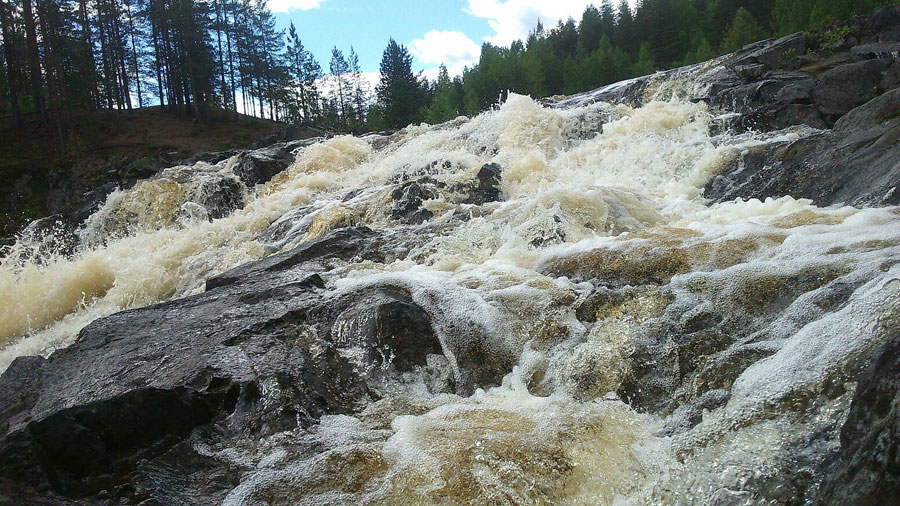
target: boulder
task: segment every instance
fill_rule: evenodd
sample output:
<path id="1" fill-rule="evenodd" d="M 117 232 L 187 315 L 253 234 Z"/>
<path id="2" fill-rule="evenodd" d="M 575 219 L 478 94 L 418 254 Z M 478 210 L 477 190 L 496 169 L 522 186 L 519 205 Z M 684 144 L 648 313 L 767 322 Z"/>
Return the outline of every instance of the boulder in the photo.
<path id="1" fill-rule="evenodd" d="M 362 363 L 371 368 L 393 369 L 400 372 L 412 371 L 415 366 L 426 366 L 426 357 L 430 354 L 442 354 L 441 345 L 432 328 L 428 315 L 405 294 L 395 289 L 385 288 L 375 292 L 371 298 L 356 302 L 342 312 L 335 320 L 331 328 L 331 338 L 337 347 L 347 350 L 355 348 L 364 350 L 364 355 L 360 357 Z"/>
<path id="2" fill-rule="evenodd" d="M 295 147 L 292 143 L 278 143 L 266 147 L 242 153 L 234 168 L 234 172 L 246 185 L 251 186 L 267 182 L 277 174 L 289 166 L 295 160 L 291 150 Z"/>
<path id="3" fill-rule="evenodd" d="M 490 202 L 501 200 L 501 193 L 500 188 L 502 168 L 498 163 L 487 163 L 482 166 L 476 176 L 476 185 L 469 195 L 464 201 L 464 203 L 480 205 Z"/>
<path id="4" fill-rule="evenodd" d="M 391 214 L 392 218 L 407 224 L 420 224 L 433 217 L 433 213 L 427 209 L 423 207 L 425 200 L 434 199 L 438 197 L 441 188 L 446 185 L 430 177 L 426 176 L 400 184 L 391 192 L 392 201 Z"/>
<path id="5" fill-rule="evenodd" d="M 205 179 L 193 189 L 188 199 L 200 205 L 206 210 L 207 216 L 211 219 L 221 218 L 230 214 L 235 210 L 243 207 L 245 203 L 244 196 L 245 187 L 239 180 L 233 177 L 216 175 Z"/>
<path id="6" fill-rule="evenodd" d="M 433 213 L 424 207 L 425 201 L 440 198 L 449 203 L 480 205 L 501 200 L 500 186 L 502 169 L 498 163 L 487 163 L 480 168 L 473 179 L 448 183 L 440 179 L 438 175 L 427 175 L 410 178 L 408 172 L 400 173 L 400 181 L 391 193 L 392 202 L 391 213 L 392 218 L 406 224 L 420 224 L 433 217 Z M 432 162 L 425 170 L 436 170 L 437 164 Z M 449 169 L 449 162 L 444 162 L 444 167 Z"/>

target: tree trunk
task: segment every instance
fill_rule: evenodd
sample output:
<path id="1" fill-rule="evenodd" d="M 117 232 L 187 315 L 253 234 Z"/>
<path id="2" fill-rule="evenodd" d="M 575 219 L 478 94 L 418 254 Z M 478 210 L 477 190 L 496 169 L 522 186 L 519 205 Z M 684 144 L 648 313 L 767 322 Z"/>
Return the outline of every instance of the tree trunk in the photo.
<path id="1" fill-rule="evenodd" d="M 0 27 L 4 42 L 4 53 L 7 69 L 9 95 L 11 103 L 14 124 L 16 128 L 21 127 L 21 113 L 19 108 L 18 93 L 18 76 L 13 45 L 12 29 L 11 25 L 12 21 L 12 7 L 2 0 L 0 0 Z"/>
<path id="2" fill-rule="evenodd" d="M 223 51 L 222 40 L 222 20 L 220 4 L 221 0 L 215 0 L 216 22 L 216 30 L 218 46 L 218 55 L 220 71 L 222 100 L 223 109 L 228 110 L 228 89 L 225 76 L 225 55 Z"/>
<path id="3" fill-rule="evenodd" d="M 81 70 L 87 85 L 90 97 L 91 109 L 97 105 L 99 98 L 99 93 L 97 85 L 91 28 L 87 12 L 87 0 L 80 0 L 79 6 L 80 22 L 82 33 L 82 42 L 84 54 L 84 59 Z"/>
<path id="4" fill-rule="evenodd" d="M 121 83 L 120 90 L 121 99 L 125 106 L 130 110 L 132 109 L 132 103 L 130 93 L 130 86 L 126 60 L 126 52 L 122 43 L 123 37 L 117 10 L 113 1 L 113 7 L 112 11 L 113 15 L 112 19 L 114 42 L 113 46 L 115 51 L 115 60 Z"/>
<path id="5" fill-rule="evenodd" d="M 110 52 L 107 37 L 106 23 L 99 9 L 98 4 L 98 35 L 100 39 L 101 49 L 101 59 L 103 66 L 103 75 L 107 105 L 108 109 L 114 109 L 114 87 L 111 79 L 113 72 L 109 64 Z"/>
<path id="6" fill-rule="evenodd" d="M 237 108 L 235 82 L 234 65 L 231 40 L 232 36 L 229 30 L 226 28 L 226 37 L 229 65 L 231 98 L 235 117 L 237 117 Z M 224 0 L 223 7 L 224 20 L 227 28 L 228 25 L 228 17 L 227 4 L 228 0 Z"/>
<path id="7" fill-rule="evenodd" d="M 165 96 L 163 90 L 164 85 L 162 71 L 160 61 L 162 57 L 159 47 L 159 33 L 158 24 L 156 19 L 158 14 L 156 10 L 156 5 L 154 1 L 150 0 L 148 17 L 150 22 L 153 48 L 154 54 L 154 67 L 156 72 L 158 93 L 161 108 L 165 108 L 166 104 Z"/>
<path id="8" fill-rule="evenodd" d="M 23 12 L 26 34 L 26 43 L 32 93 L 35 111 L 40 117 L 42 121 L 46 123 L 43 95 L 43 82 L 40 65 L 39 51 L 37 43 L 37 38 L 35 22 L 31 0 L 22 0 Z"/>
<path id="9" fill-rule="evenodd" d="M 135 75 L 135 79 L 139 109 L 143 107 L 139 64 L 136 51 L 135 36 L 135 29 L 129 1 L 125 0 L 126 12 L 129 25 L 132 53 Z"/>

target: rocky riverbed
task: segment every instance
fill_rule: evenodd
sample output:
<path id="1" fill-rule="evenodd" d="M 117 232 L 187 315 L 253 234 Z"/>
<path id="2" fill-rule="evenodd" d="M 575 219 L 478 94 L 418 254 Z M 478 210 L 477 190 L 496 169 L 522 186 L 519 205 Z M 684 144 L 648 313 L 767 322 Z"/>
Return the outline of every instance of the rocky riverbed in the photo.
<path id="1" fill-rule="evenodd" d="M 9 504 L 889 504 L 899 493 L 897 349 L 900 344 L 900 79 L 900 8 L 892 6 L 848 25 L 759 43 L 721 59 L 542 103 L 514 94 L 497 110 L 439 125 L 411 126 L 393 134 L 334 138 L 277 145 L 264 152 L 213 154 L 191 165 L 173 166 L 110 196 L 77 226 L 36 222 L 6 251 L 0 271 L 0 499 Z"/>

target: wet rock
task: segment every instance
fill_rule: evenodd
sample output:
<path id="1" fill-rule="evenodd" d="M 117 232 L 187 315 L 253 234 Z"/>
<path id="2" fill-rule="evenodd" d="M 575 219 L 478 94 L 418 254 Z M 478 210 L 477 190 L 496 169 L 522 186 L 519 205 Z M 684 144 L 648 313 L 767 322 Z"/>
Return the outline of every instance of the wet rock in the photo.
<path id="1" fill-rule="evenodd" d="M 113 398 L 101 399 L 57 411 L 40 419 L 12 427 L 0 443 L 1 471 L 5 477 L 39 487 L 44 481 L 57 492 L 76 497 L 91 494 L 113 485 L 141 459 L 156 454 L 159 450 L 182 438 L 196 426 L 210 421 L 225 392 L 216 392 L 214 388 L 203 392 L 184 386 L 171 389 L 136 388 Z"/>
<path id="2" fill-rule="evenodd" d="M 882 77 L 880 84 L 881 89 L 887 91 L 895 88 L 900 87 L 900 62 L 894 61 L 888 69 L 886 69 Z"/>
<path id="3" fill-rule="evenodd" d="M 136 160 L 126 165 L 123 171 L 124 178 L 129 179 L 141 179 L 151 177 L 162 169 L 163 165 L 158 158 L 144 157 Z"/>
<path id="4" fill-rule="evenodd" d="M 96 498 L 103 490 L 134 503 L 147 499 L 165 502 L 167 497 L 180 497 L 177 503 L 202 490 L 205 497 L 219 498 L 234 485 L 235 476 L 226 463 L 197 452 L 199 440 L 211 446 L 236 437 L 248 442 L 313 424 L 321 415 L 353 413 L 408 380 L 406 375 L 417 373 L 433 392 L 472 393 L 476 388 L 496 384 L 512 364 L 491 357 L 476 324 L 443 321 L 465 340 L 441 343 L 434 318 L 445 318 L 438 309 L 425 310 L 402 286 L 377 285 L 329 292 L 323 278 L 331 261 L 381 261 L 391 248 L 383 234 L 361 227 L 338 229 L 287 252 L 239 267 L 208 281 L 206 293 L 98 319 L 83 329 L 75 343 L 48 358 L 19 357 L 0 378 L 0 482 L 38 494 Z"/>
<path id="5" fill-rule="evenodd" d="M 879 85 L 883 71 L 889 66 L 891 60 L 882 60 L 878 59 L 841 65 L 827 71 L 818 78 L 812 88 L 812 95 L 814 102 L 825 119 L 831 125 L 842 116 L 854 108 L 863 104 L 876 97 L 879 93 Z"/>
<path id="6" fill-rule="evenodd" d="M 192 162 L 202 161 L 211 164 L 216 164 L 241 153 L 241 150 L 228 150 L 224 151 L 203 153 L 191 158 Z"/>
<path id="7" fill-rule="evenodd" d="M 262 276 L 289 270 L 303 263 L 312 261 L 321 262 L 333 259 L 349 260 L 353 259 L 360 260 L 366 259 L 380 261 L 384 259 L 382 248 L 383 244 L 380 235 L 367 227 L 354 227 L 336 230 L 320 238 L 306 242 L 289 251 L 270 256 L 262 260 L 241 265 L 220 275 L 208 279 L 206 283 L 206 291 L 216 288 L 251 281 Z"/>
<path id="8" fill-rule="evenodd" d="M 240 483 L 240 474 L 244 469 L 222 459 L 200 453 L 195 446 L 189 442 L 182 442 L 164 454 L 140 467 L 134 478 L 134 490 L 125 492 L 126 499 L 151 497 L 140 504 L 169 504 L 220 505 L 230 490 Z"/>
<path id="9" fill-rule="evenodd" d="M 58 255 L 69 256 L 73 254 L 78 244 L 75 225 L 68 219 L 61 215 L 57 214 L 35 220 L 28 224 L 17 237 L 25 239 L 24 243 L 30 247 L 29 255 L 39 260 L 48 258 L 52 255 Z"/>
<path id="10" fill-rule="evenodd" d="M 666 418 L 664 426 L 661 432 L 664 435 L 671 435 L 679 433 L 694 427 L 702 421 L 704 411 L 715 409 L 725 404 L 731 396 L 730 391 L 723 389 L 707 391 L 692 403 L 681 405 L 670 416 Z"/>
<path id="11" fill-rule="evenodd" d="M 476 186 L 464 202 L 465 203 L 480 205 L 489 202 L 497 201 L 501 199 L 500 185 L 502 169 L 500 165 L 496 163 L 489 163 L 482 166 L 476 176 Z"/>
<path id="12" fill-rule="evenodd" d="M 390 367 L 400 372 L 411 371 L 417 366 L 425 365 L 427 354 L 441 354 L 441 345 L 432 328 L 428 315 L 406 295 L 397 290 L 381 289 L 374 294 L 346 309 L 337 318 L 331 328 L 331 338 L 337 347 L 344 349 L 363 349 L 364 356 L 359 357 L 365 366 L 386 369 Z"/>
<path id="13" fill-rule="evenodd" d="M 242 181 L 249 186 L 267 182 L 293 162 L 294 158 L 292 150 L 297 146 L 293 143 L 278 143 L 267 147 L 242 153 L 233 170 Z"/>
<path id="14" fill-rule="evenodd" d="M 202 206 L 206 211 L 209 218 L 214 219 L 221 218 L 230 214 L 235 210 L 243 207 L 245 202 L 244 197 L 245 188 L 240 181 L 232 177 L 217 177 L 204 180 L 192 192 L 187 199 Z"/>
<path id="15" fill-rule="evenodd" d="M 799 139 L 750 149 L 706 184 L 704 195 L 716 201 L 784 196 L 812 199 L 817 205 L 824 206 L 842 203 L 852 205 L 886 205 L 900 203 L 900 146 L 895 142 L 900 136 L 900 117 L 896 113 L 900 108 L 900 88 L 883 94 L 852 110 L 837 121 L 833 130 Z"/>
<path id="16" fill-rule="evenodd" d="M 791 326 L 786 326 L 783 318 L 789 307 L 802 297 L 811 302 L 824 305 L 823 311 L 834 310 L 856 287 L 850 287 L 838 278 L 840 271 L 826 268 L 814 268 L 785 275 L 776 275 L 732 269 L 728 283 L 721 283 L 721 274 L 706 274 L 695 272 L 683 279 L 671 281 L 679 286 L 670 289 L 679 295 L 665 307 L 666 299 L 658 302 L 662 318 L 649 318 L 633 330 L 631 337 L 634 348 L 629 375 L 623 380 L 619 395 L 637 408 L 659 413 L 671 413 L 680 406 L 691 405 L 712 391 L 729 391 L 736 378 L 749 366 L 778 351 L 778 336 L 786 337 L 822 315 L 808 310 L 792 318 Z M 688 427 L 675 419 L 673 426 Z M 633 288 L 620 293 L 635 293 Z M 642 306 L 649 305 L 638 299 Z"/>
<path id="17" fill-rule="evenodd" d="M 823 27 L 810 32 L 793 34 L 779 39 L 755 42 L 730 55 L 724 56 L 713 65 L 706 63 L 671 70 L 611 85 L 592 91 L 556 100 L 548 99 L 547 103 L 553 107 L 568 108 L 603 101 L 638 106 L 652 100 L 669 97 L 658 95 L 657 84 L 684 82 L 686 89 L 678 93 L 695 101 L 704 101 L 715 111 L 739 114 L 730 120 L 730 128 L 742 131 L 750 129 L 767 131 L 802 125 L 818 128 L 830 128 L 839 119 L 853 109 L 900 85 L 897 71 L 900 6 L 885 6 L 869 16 L 849 20 L 843 26 L 854 36 L 835 45 L 828 36 L 835 27 Z"/>
<path id="18" fill-rule="evenodd" d="M 748 45 L 735 53 L 732 62 L 737 66 L 760 65 L 765 68 L 775 68 L 782 67 L 793 56 L 803 54 L 809 49 L 809 39 L 802 33 L 796 33 L 774 40 L 761 41 Z"/>
<path id="19" fill-rule="evenodd" d="M 425 207 L 425 201 L 440 198 L 449 203 L 480 205 L 501 200 L 500 184 L 503 170 L 498 163 L 488 163 L 483 165 L 472 180 L 448 183 L 432 175 L 419 176 L 411 178 L 410 174 L 428 173 L 440 166 L 450 168 L 450 162 L 445 161 L 441 165 L 434 161 L 423 169 L 412 171 L 405 171 L 399 175 L 399 182 L 391 194 L 392 202 L 391 217 L 406 224 L 420 224 L 432 218 L 435 214 Z"/>
<path id="20" fill-rule="evenodd" d="M 883 346 L 859 381 L 850 409 L 849 415 L 840 432 L 841 449 L 839 466 L 826 482 L 826 503 L 832 505 L 854 504 L 863 506 L 892 504 L 900 494 L 900 329 L 894 328 L 892 339 Z"/>
<path id="21" fill-rule="evenodd" d="M 868 59 L 884 59 L 897 58 L 900 54 L 900 42 L 881 42 L 879 43 L 864 44 L 851 48 L 850 53 L 854 58 L 863 60 Z"/>
<path id="22" fill-rule="evenodd" d="M 433 217 L 433 213 L 423 207 L 424 201 L 437 198 L 439 194 L 439 188 L 445 186 L 442 182 L 426 176 L 402 184 L 393 190 L 391 195 L 392 201 L 391 214 L 392 218 L 407 224 L 420 224 Z"/>

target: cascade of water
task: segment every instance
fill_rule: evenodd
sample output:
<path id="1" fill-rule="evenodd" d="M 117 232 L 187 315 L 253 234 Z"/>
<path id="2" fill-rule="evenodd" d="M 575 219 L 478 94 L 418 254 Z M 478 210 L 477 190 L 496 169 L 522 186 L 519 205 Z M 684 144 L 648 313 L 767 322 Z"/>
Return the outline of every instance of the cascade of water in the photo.
<path id="1" fill-rule="evenodd" d="M 837 445 L 834 424 L 846 413 L 851 387 L 846 384 L 864 357 L 884 339 L 882 320 L 900 315 L 900 212 L 896 209 L 821 208 L 792 197 L 710 204 L 701 196 L 704 183 L 748 147 L 803 137 L 811 131 L 800 127 L 769 134 L 710 133 L 713 117 L 702 104 L 658 100 L 637 108 L 598 103 L 565 109 L 545 109 L 527 97 L 514 95 L 498 110 L 436 126 L 411 126 L 388 139 L 339 137 L 305 148 L 289 168 L 264 185 L 247 189 L 233 175 L 234 160 L 169 169 L 129 190 L 114 192 L 81 229 L 75 253 L 36 247 L 34 238 L 23 236 L 0 263 L 0 370 L 21 354 L 48 354 L 73 342 L 82 326 L 114 312 L 202 292 L 206 278 L 344 227 L 361 225 L 405 235 L 403 252 L 381 262 L 335 263 L 326 287 L 339 295 L 374 286 L 401 287 L 432 319 L 443 351 L 478 347 L 507 368 L 502 385 L 467 397 L 429 391 L 424 378 L 414 375 L 354 416 L 327 416 L 303 434 L 276 434 L 251 448 L 209 448 L 207 452 L 246 470 L 240 485 L 227 498 L 225 504 L 362 502 L 641 504 L 760 502 L 759 490 L 778 486 L 786 496 L 797 493 L 784 477 L 800 467 L 789 448 L 818 430 L 830 433 L 805 459 L 820 461 Z M 500 199 L 472 200 L 471 180 L 487 162 L 501 166 Z M 448 351 L 451 374 L 462 374 Z"/>

